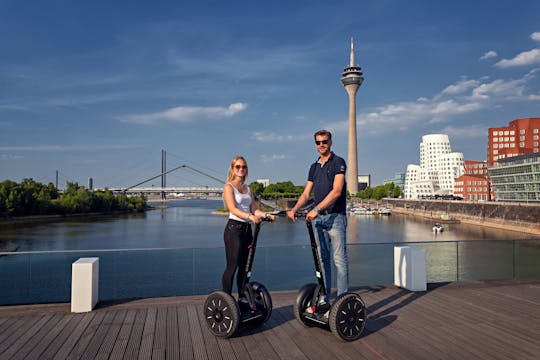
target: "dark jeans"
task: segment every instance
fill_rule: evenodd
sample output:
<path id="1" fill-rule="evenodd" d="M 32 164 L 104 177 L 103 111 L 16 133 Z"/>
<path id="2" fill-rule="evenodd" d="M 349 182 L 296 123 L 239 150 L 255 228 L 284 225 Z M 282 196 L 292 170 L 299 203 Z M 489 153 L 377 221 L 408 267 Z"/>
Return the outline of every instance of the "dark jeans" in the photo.
<path id="1" fill-rule="evenodd" d="M 232 294 L 232 286 L 235 272 L 238 268 L 237 281 L 238 292 L 240 296 L 242 283 L 245 277 L 245 268 L 249 251 L 249 247 L 253 236 L 250 224 L 230 219 L 229 219 L 224 231 L 224 238 L 226 257 L 226 268 L 222 277 L 222 284 L 223 290 L 229 294 Z"/>

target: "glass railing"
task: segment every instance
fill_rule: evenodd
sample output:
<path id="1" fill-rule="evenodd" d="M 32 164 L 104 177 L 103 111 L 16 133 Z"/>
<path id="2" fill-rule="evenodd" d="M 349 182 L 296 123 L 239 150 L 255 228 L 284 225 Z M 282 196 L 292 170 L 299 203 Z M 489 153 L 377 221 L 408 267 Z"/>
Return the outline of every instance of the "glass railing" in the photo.
<path id="1" fill-rule="evenodd" d="M 69 302 L 71 295 L 71 264 L 81 257 L 99 257 L 99 299 L 104 300 L 204 294 L 221 287 L 221 278 L 225 265 L 224 248 L 184 248 L 180 249 L 148 249 L 24 252 L 0 253 L 0 305 L 15 304 Z M 427 283 L 473 280 L 506 279 L 540 277 L 540 239 L 527 240 L 467 241 L 436 242 L 348 244 L 350 283 L 351 288 L 372 285 L 385 285 L 394 283 L 393 246 L 409 246 L 426 250 Z M 258 247 L 252 272 L 252 281 L 262 282 L 269 290 L 294 290 L 309 282 L 315 282 L 311 250 L 309 246 Z"/>

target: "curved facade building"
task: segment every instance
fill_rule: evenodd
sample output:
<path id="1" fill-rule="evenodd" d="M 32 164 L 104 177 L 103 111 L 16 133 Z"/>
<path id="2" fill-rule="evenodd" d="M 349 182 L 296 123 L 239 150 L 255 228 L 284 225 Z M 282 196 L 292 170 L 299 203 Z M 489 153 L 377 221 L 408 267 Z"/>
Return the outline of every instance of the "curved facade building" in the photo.
<path id="1" fill-rule="evenodd" d="M 410 199 L 416 199 L 421 197 L 439 194 L 444 195 L 454 193 L 454 183 L 456 178 L 464 174 L 464 161 L 462 153 L 452 152 L 448 135 L 444 134 L 429 134 L 423 136 L 420 145 L 420 166 L 416 165 L 408 165 L 405 177 L 404 197 Z"/>

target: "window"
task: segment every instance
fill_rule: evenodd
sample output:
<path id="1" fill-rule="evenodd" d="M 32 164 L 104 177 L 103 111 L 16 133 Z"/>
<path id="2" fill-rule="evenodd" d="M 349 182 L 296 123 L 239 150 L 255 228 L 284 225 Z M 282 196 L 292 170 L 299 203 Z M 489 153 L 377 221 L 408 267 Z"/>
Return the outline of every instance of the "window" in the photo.
<path id="1" fill-rule="evenodd" d="M 498 144 L 494 144 L 493 146 L 494 148 L 498 148 L 500 146 Z"/>
<path id="2" fill-rule="evenodd" d="M 498 142 L 498 138 L 493 138 L 494 143 L 495 142 Z"/>
<path id="3" fill-rule="evenodd" d="M 509 135 L 509 131 L 507 129 L 505 132 L 504 130 L 504 135 Z"/>
<path id="4" fill-rule="evenodd" d="M 539 138 L 539 136 L 538 135 L 534 135 L 533 138 L 533 140 L 538 140 Z"/>
<path id="5" fill-rule="evenodd" d="M 498 135 L 498 131 L 493 131 L 493 135 L 495 136 Z"/>
<path id="6" fill-rule="evenodd" d="M 539 129 L 533 129 L 533 133 L 537 134 L 538 132 L 539 134 Z"/>
<path id="7" fill-rule="evenodd" d="M 503 137 L 499 137 L 499 142 L 503 142 L 504 140 L 504 138 Z"/>
<path id="8" fill-rule="evenodd" d="M 525 129 L 520 129 L 520 134 L 525 134 Z"/>
<path id="9" fill-rule="evenodd" d="M 515 131 L 513 130 L 511 130 L 510 133 L 510 135 L 515 135 Z"/>
<path id="10" fill-rule="evenodd" d="M 510 145 L 511 148 L 514 148 L 515 146 L 514 142 L 513 144 L 512 142 Z"/>
<path id="11" fill-rule="evenodd" d="M 525 145 L 525 143 L 524 142 L 520 142 L 519 145 L 519 147 L 524 147 Z"/>
<path id="12" fill-rule="evenodd" d="M 498 154 L 498 150 L 493 150 L 493 154 Z"/>
<path id="13" fill-rule="evenodd" d="M 524 141 L 525 140 L 525 136 L 520 136 L 520 141 Z"/>

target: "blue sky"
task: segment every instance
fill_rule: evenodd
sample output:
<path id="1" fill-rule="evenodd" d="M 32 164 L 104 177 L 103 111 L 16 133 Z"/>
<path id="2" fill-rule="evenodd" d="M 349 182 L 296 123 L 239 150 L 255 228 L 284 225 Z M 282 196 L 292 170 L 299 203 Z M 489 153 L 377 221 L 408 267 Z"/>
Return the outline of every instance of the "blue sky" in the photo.
<path id="1" fill-rule="evenodd" d="M 536 1 L 300 1 L 57 1 L 0 0 L 0 180 L 30 178 L 43 182 L 54 182 L 56 169 L 60 175 L 60 188 L 67 180 L 85 184 L 91 176 L 96 187 L 128 186 L 161 172 L 161 149 L 167 150 L 169 167 L 186 164 L 224 179 L 231 157 L 244 154 L 250 167 L 250 181 L 267 177 L 273 182 L 289 180 L 303 186 L 309 165 L 317 157 L 311 134 L 324 127 L 334 133 L 334 151 L 346 159 L 348 98 L 339 78 L 349 59 L 349 38 L 355 36 L 355 61 L 363 69 L 365 80 L 357 95 L 359 173 L 372 175 L 374 186 L 406 169 L 407 163 L 419 163 L 419 144 L 423 134 L 448 133 L 453 151 L 463 152 L 466 159 L 485 160 L 488 127 L 501 126 L 518 117 L 540 117 L 540 3 Z M 219 185 L 183 170 L 169 175 L 167 184 L 179 186 Z"/>

